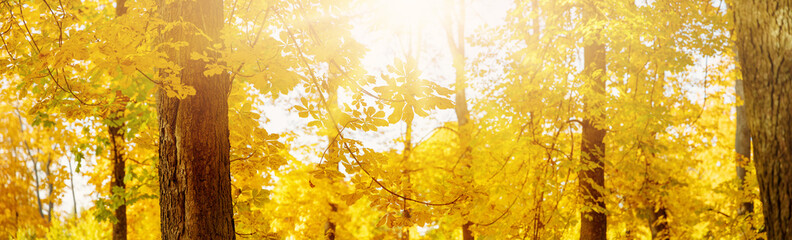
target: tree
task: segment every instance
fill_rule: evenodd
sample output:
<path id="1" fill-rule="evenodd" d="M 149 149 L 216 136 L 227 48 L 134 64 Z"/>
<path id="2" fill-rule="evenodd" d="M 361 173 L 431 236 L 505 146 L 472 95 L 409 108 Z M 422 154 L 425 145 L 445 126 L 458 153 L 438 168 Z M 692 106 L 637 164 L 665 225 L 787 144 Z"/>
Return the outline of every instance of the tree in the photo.
<path id="1" fill-rule="evenodd" d="M 591 79 L 588 83 L 591 91 L 584 94 L 584 105 L 585 116 L 582 122 L 582 133 L 581 154 L 583 169 L 578 172 L 581 190 L 583 196 L 584 208 L 581 212 L 581 222 L 580 239 L 590 239 L 594 240 L 607 238 L 607 217 L 605 212 L 604 185 L 604 166 L 605 148 L 604 139 L 606 131 L 601 124 L 601 120 L 605 117 L 601 112 L 602 100 L 605 95 L 606 79 L 606 51 L 603 42 L 602 27 L 594 28 L 591 34 L 584 37 L 584 76 Z M 586 1 L 582 10 L 583 22 L 595 26 L 600 26 L 596 22 L 604 19 L 594 1 Z"/>
<path id="2" fill-rule="evenodd" d="M 116 1 L 31 1 L 0 1 L 0 51 L 0 157 L 0 216 L 0 238 L 111 238 L 114 223 L 90 220 L 119 219 L 113 212 L 126 206 L 128 239 L 188 238 L 319 239 L 387 239 L 402 238 L 455 239 L 564 239 L 598 237 L 585 228 L 594 226 L 604 238 L 726 239 L 759 235 L 749 227 L 762 225 L 762 204 L 756 204 L 757 217 L 735 214 L 739 203 L 759 194 L 750 165 L 741 191 L 735 177 L 734 144 L 734 73 L 727 12 L 719 4 L 669 0 L 644 2 L 606 1 L 501 0 L 502 6 L 491 9 L 492 1 L 341 0 L 319 1 L 200 0 L 183 2 L 138 0 Z M 65 185 L 67 157 L 76 160 L 75 185 L 83 174 L 100 198 L 73 223 L 57 208 Z M 409 49 L 407 56 L 395 56 L 401 47 Z M 154 121 L 158 101 L 161 125 Z M 416 237 L 416 225 L 428 230 Z M 604 221 L 593 222 L 595 213 Z"/>
<path id="3" fill-rule="evenodd" d="M 792 6 L 792 1 L 784 0 L 761 1 L 757 0 L 733 1 L 733 8 L 735 20 L 736 42 L 744 87 L 746 114 L 754 148 L 754 157 L 768 239 L 792 239 L 792 180 L 792 117 L 792 50 L 790 39 L 792 32 L 792 17 L 789 10 Z"/>
<path id="4" fill-rule="evenodd" d="M 750 161 L 751 140 L 750 131 L 747 124 L 744 105 L 736 107 L 736 115 L 735 146 L 734 146 L 736 154 L 736 172 L 739 185 L 738 189 L 743 190 L 746 183 L 746 169 L 745 167 Z M 753 214 L 754 208 L 752 201 L 748 200 L 744 200 L 740 202 L 740 206 L 738 210 L 738 215 Z M 735 82 L 735 89 L 736 95 L 740 100 L 744 100 L 744 89 L 742 80 L 738 79 Z"/>
<path id="5" fill-rule="evenodd" d="M 192 57 L 196 54 L 204 54 L 214 59 L 219 57 L 218 47 L 213 44 L 218 43 L 223 22 L 223 0 L 200 0 L 196 1 L 158 1 L 160 15 L 171 28 L 161 35 L 164 43 L 175 43 L 186 42 L 187 46 L 172 45 L 164 49 L 170 61 L 181 67 L 180 71 L 160 70 L 160 76 L 173 77 L 195 89 L 195 95 L 181 99 L 161 89 L 157 95 L 157 109 L 160 129 L 159 144 L 160 161 L 159 166 L 160 190 L 161 228 L 163 239 L 235 239 L 231 189 L 230 166 L 229 156 L 230 152 L 228 121 L 228 96 L 231 84 L 228 73 L 224 71 L 212 74 L 206 71 L 209 63 Z"/>
<path id="6" fill-rule="evenodd" d="M 126 165 L 125 158 L 125 140 L 124 136 L 125 130 L 125 123 L 123 117 L 126 102 L 128 101 L 128 97 L 124 99 L 122 92 L 116 92 L 117 99 L 122 99 L 114 108 L 108 120 L 107 128 L 111 144 L 112 159 L 113 165 L 111 184 L 111 195 L 115 192 L 122 192 L 126 189 L 125 180 L 125 169 Z M 115 216 L 116 220 L 113 224 L 113 240 L 127 240 L 127 205 L 122 197 L 124 202 L 115 209 Z M 126 13 L 127 7 L 125 6 L 126 0 L 117 0 L 116 5 L 116 17 L 120 17 Z"/>
<path id="7" fill-rule="evenodd" d="M 466 95 L 466 79 L 465 34 L 465 20 L 466 14 L 465 1 L 458 1 L 453 8 L 450 9 L 446 20 L 446 27 L 448 46 L 450 49 L 453 61 L 453 65 L 455 72 L 455 107 L 454 107 L 457 120 L 457 126 L 460 158 L 465 168 L 466 173 L 470 172 L 472 157 L 471 141 L 473 124 L 470 123 L 470 117 Z M 472 240 L 474 239 L 471 227 L 474 226 L 472 222 L 466 219 L 466 222 L 461 226 L 463 240 Z M 466 179 L 468 183 L 472 183 L 472 179 Z M 452 25 L 452 19 L 456 21 Z M 453 14 L 449 12 L 455 11 Z M 466 174 L 468 178 L 470 174 Z"/>

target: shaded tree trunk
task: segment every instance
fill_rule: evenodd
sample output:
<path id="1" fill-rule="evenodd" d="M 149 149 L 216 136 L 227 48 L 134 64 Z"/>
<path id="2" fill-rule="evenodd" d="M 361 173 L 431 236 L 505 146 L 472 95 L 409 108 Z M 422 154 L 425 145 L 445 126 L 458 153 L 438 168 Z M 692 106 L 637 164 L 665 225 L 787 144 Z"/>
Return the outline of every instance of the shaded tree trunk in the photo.
<path id="1" fill-rule="evenodd" d="M 754 157 L 768 239 L 792 239 L 792 121 L 792 30 L 792 0 L 746 0 L 732 2 L 735 19 L 736 42 L 743 79 L 746 111 L 744 113 L 747 118 L 754 149 Z"/>
<path id="2" fill-rule="evenodd" d="M 581 210 L 581 223 L 580 240 L 605 240 L 607 235 L 607 218 L 604 212 L 606 208 L 603 193 L 597 188 L 604 188 L 604 166 L 603 159 L 605 155 L 605 145 L 603 141 L 607 131 L 595 125 L 606 116 L 600 114 L 593 115 L 602 104 L 591 100 L 605 95 L 606 58 L 605 45 L 600 42 L 602 37 L 601 29 L 597 29 L 587 37 L 589 43 L 584 46 L 584 76 L 591 78 L 588 83 L 591 87 L 593 96 L 584 96 L 585 112 L 582 124 L 582 131 L 581 156 L 584 169 L 578 172 L 584 205 L 598 210 Z M 593 2 L 585 2 L 582 11 L 582 19 L 584 24 L 590 24 L 595 21 L 599 21 L 603 19 Z"/>
<path id="3" fill-rule="evenodd" d="M 650 223 L 650 228 L 652 235 L 652 239 L 665 240 L 670 239 L 669 225 L 667 221 L 668 215 L 667 210 L 661 201 L 660 207 L 652 207 L 652 213 Z"/>
<path id="4" fill-rule="evenodd" d="M 336 224 L 331 220 L 333 219 L 328 219 L 327 224 L 325 231 L 325 235 L 328 240 L 335 240 L 336 236 Z M 332 203 L 329 203 L 329 204 L 331 208 L 331 214 L 335 215 L 336 214 L 338 209 L 336 204 Z"/>
<path id="5" fill-rule="evenodd" d="M 195 95 L 180 99 L 168 96 L 164 89 L 160 89 L 157 95 L 157 106 L 160 132 L 159 141 L 159 168 L 161 223 L 162 239 L 235 239 L 229 158 L 230 150 L 228 122 L 228 99 L 231 83 L 227 72 L 209 76 L 204 75 L 207 63 L 200 60 L 193 60 L 190 56 L 192 52 L 206 53 L 210 58 L 217 58 L 220 54 L 207 48 L 213 43 L 196 32 L 201 31 L 212 40 L 218 40 L 223 23 L 223 0 L 179 0 L 173 1 L 157 0 L 160 17 L 167 22 L 185 22 L 162 34 L 161 42 L 185 42 L 189 45 L 176 49 L 167 47 L 165 51 L 170 60 L 182 67 L 179 76 L 182 83 L 195 89 Z M 161 71 L 161 75 L 167 75 L 167 72 Z"/>
<path id="6" fill-rule="evenodd" d="M 111 184 L 111 188 L 113 189 L 117 188 L 125 190 L 125 182 L 124 184 L 125 172 L 124 145 L 124 137 L 123 124 L 113 122 L 108 125 L 108 131 L 110 135 L 111 148 L 112 152 L 113 167 Z M 127 226 L 126 199 L 123 199 L 124 203 L 115 209 L 115 216 L 117 220 L 113 225 L 112 235 L 114 240 L 123 240 L 127 239 Z M 111 189 L 111 195 L 115 194 Z"/>

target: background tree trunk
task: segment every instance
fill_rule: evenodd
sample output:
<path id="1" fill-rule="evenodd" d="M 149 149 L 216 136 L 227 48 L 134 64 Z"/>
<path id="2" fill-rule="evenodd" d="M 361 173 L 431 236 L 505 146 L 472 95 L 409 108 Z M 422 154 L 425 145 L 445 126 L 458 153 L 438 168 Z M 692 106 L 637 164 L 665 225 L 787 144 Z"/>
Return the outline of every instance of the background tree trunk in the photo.
<path id="1" fill-rule="evenodd" d="M 182 83 L 195 89 L 196 94 L 182 99 L 168 97 L 162 88 L 158 93 L 157 104 L 160 129 L 159 146 L 160 160 L 159 165 L 160 189 L 161 227 L 162 239 L 235 239 L 229 158 L 230 150 L 228 120 L 228 96 L 230 89 L 230 79 L 226 72 L 210 76 L 203 75 L 207 64 L 200 60 L 194 60 L 189 56 L 193 52 L 206 53 L 211 58 L 217 58 L 219 54 L 207 48 L 212 44 L 210 40 L 196 33 L 201 31 L 213 40 L 218 40 L 223 23 L 223 0 L 183 0 L 169 1 L 159 0 L 158 4 L 161 16 L 167 22 L 185 22 L 162 34 L 162 42 L 187 42 L 188 46 L 177 49 L 169 48 L 165 50 L 170 60 L 181 66 L 180 78 Z"/>
<path id="2" fill-rule="evenodd" d="M 111 188 L 116 188 L 125 189 L 125 185 L 124 181 L 125 175 L 124 145 L 124 138 L 123 125 L 114 121 L 108 125 L 108 130 L 110 137 L 112 152 L 113 168 L 112 175 Z M 115 216 L 117 220 L 113 225 L 112 235 L 114 240 L 123 240 L 127 239 L 127 223 L 126 204 L 124 203 L 115 209 Z M 114 127 L 113 124 L 119 124 Z M 113 195 L 112 189 L 110 195 Z"/>
<path id="3" fill-rule="evenodd" d="M 736 172 L 739 182 L 739 190 L 743 192 L 745 182 L 746 170 L 743 166 L 748 164 L 750 161 L 750 155 L 751 143 L 750 130 L 748 127 L 745 114 L 745 109 L 744 105 L 736 106 L 736 121 L 735 140 L 736 162 Z M 753 204 L 750 200 L 741 201 L 738 211 L 738 215 L 752 214 L 754 208 Z M 744 100 L 743 83 L 739 78 L 735 83 L 735 88 L 737 97 Z"/>
<path id="4" fill-rule="evenodd" d="M 122 102 L 120 108 L 112 112 L 108 126 L 108 130 L 112 147 L 113 166 L 111 186 L 111 196 L 113 195 L 112 188 L 116 188 L 125 189 L 125 185 L 124 181 L 125 175 L 125 161 L 124 148 L 125 144 L 124 133 L 124 122 L 120 120 L 125 108 L 125 102 Z M 112 235 L 114 240 L 127 240 L 127 224 L 126 199 L 124 199 L 124 203 L 115 210 L 115 216 L 117 220 L 113 225 Z M 116 18 L 126 14 L 127 9 L 125 5 L 126 0 L 116 0 Z M 116 96 L 119 97 L 124 96 L 117 91 Z"/>
<path id="5" fill-rule="evenodd" d="M 745 1 L 733 1 L 737 42 L 744 87 L 746 114 L 754 147 L 754 157 L 768 239 L 792 239 L 792 121 L 792 60 L 792 0 L 743 0 Z"/>
<path id="6" fill-rule="evenodd" d="M 448 44 L 453 58 L 453 66 L 455 70 L 455 113 L 457 118 L 458 130 L 458 138 L 460 157 L 464 166 L 468 171 L 471 167 L 472 160 L 470 143 L 472 135 L 472 127 L 469 123 L 469 111 L 466 96 L 466 74 L 465 37 L 465 24 L 466 10 L 465 1 L 457 1 L 456 8 L 452 8 L 450 11 L 456 10 L 456 13 L 449 13 L 448 20 L 448 24 L 446 27 Z M 461 227 L 463 240 L 474 240 L 471 228 L 474 224 L 465 218 L 465 222 Z M 455 24 L 451 24 L 452 16 L 456 16 Z"/>
<path id="7" fill-rule="evenodd" d="M 588 116 L 601 105 L 591 100 L 592 96 L 584 96 L 584 100 L 586 115 L 582 122 L 582 133 L 581 156 L 583 165 L 590 167 L 590 169 L 582 170 L 578 173 L 584 204 L 586 206 L 601 209 L 596 211 L 587 210 L 581 211 L 581 225 L 580 240 L 605 240 L 607 235 L 607 218 L 604 212 L 605 206 L 603 194 L 599 189 L 604 188 L 604 164 L 602 159 L 605 155 L 605 145 L 603 141 L 606 131 L 596 126 L 597 122 L 605 117 L 601 115 Z M 605 96 L 606 56 L 605 45 L 599 42 L 602 37 L 601 29 L 596 29 L 589 37 L 588 43 L 584 47 L 584 76 L 590 77 L 590 84 L 593 96 L 600 97 Z M 582 13 L 583 23 L 588 25 L 593 21 L 601 21 L 602 17 L 593 2 L 587 2 L 583 7 Z"/>
<path id="8" fill-rule="evenodd" d="M 340 110 L 338 102 L 338 88 L 337 75 L 334 73 L 339 70 L 334 71 L 332 60 L 328 62 L 328 75 L 326 84 L 328 93 L 328 99 L 327 103 L 328 113 L 330 118 L 334 119 L 339 116 Z M 339 166 L 339 158 L 342 157 L 340 149 L 337 146 L 337 138 L 339 134 L 336 124 L 340 124 L 333 121 L 327 121 L 326 130 L 330 133 L 328 136 L 328 152 L 329 154 L 327 158 L 332 160 L 328 162 L 333 164 L 336 170 L 340 171 Z M 325 230 L 325 235 L 328 240 L 335 240 L 337 233 L 337 226 L 333 219 L 338 213 L 338 206 L 328 197 L 327 201 L 328 201 L 330 208 L 330 216 L 327 220 Z"/>
<path id="9" fill-rule="evenodd" d="M 650 221 L 650 228 L 652 235 L 652 239 L 662 240 L 666 240 L 670 239 L 670 235 L 669 226 L 667 221 L 668 215 L 667 210 L 664 205 L 664 203 L 660 202 L 660 206 L 656 207 L 652 206 L 652 213 Z"/>

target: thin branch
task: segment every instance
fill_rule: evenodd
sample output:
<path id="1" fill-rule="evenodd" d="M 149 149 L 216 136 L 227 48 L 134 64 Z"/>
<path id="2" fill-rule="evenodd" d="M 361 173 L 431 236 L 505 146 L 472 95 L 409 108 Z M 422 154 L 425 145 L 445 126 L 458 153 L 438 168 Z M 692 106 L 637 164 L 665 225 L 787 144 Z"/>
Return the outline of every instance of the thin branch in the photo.
<path id="1" fill-rule="evenodd" d="M 442 203 L 434 203 L 422 201 L 407 197 L 397 193 L 389 189 L 385 186 L 379 181 L 367 170 L 366 170 L 348 145 L 348 144 L 344 143 L 344 147 L 350 154 L 357 164 L 372 180 L 372 181 L 378 185 L 384 190 L 392 195 L 393 195 L 404 200 L 431 206 L 441 206 L 454 204 L 462 198 L 463 194 L 459 194 L 454 200 L 448 202 Z"/>
<path id="2" fill-rule="evenodd" d="M 256 151 L 253 152 L 249 155 L 246 157 L 240 158 L 236 158 L 229 161 L 230 162 L 232 162 L 242 160 L 247 160 L 249 159 L 256 154 Z"/>

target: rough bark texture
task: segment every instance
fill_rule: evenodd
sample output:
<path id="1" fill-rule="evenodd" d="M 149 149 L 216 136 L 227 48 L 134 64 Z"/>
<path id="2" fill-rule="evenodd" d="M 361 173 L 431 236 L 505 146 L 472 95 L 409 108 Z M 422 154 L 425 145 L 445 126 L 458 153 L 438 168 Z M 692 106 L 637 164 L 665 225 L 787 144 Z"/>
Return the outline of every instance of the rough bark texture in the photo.
<path id="1" fill-rule="evenodd" d="M 111 114 L 111 122 L 108 126 L 112 149 L 113 165 L 111 188 L 117 188 L 125 189 L 125 185 L 124 181 L 125 175 L 125 156 L 123 151 L 124 145 L 124 123 L 119 121 L 119 117 L 124 113 L 124 107 L 122 103 L 122 107 Z M 115 216 L 117 220 L 113 225 L 112 235 L 114 240 L 127 240 L 127 223 L 126 204 L 124 203 L 115 210 Z M 127 9 L 125 5 L 126 0 L 116 0 L 116 18 L 126 14 Z M 116 96 L 123 96 L 120 92 L 116 92 Z"/>
<path id="2" fill-rule="evenodd" d="M 744 86 L 746 114 L 754 146 L 754 157 L 768 239 L 792 239 L 792 121 L 792 60 L 792 0 L 744 0 L 734 2 L 736 36 Z"/>
<path id="3" fill-rule="evenodd" d="M 591 40 L 584 47 L 584 76 L 590 77 L 591 94 L 595 97 L 584 96 L 585 111 L 589 112 L 582 122 L 582 138 L 581 151 L 582 163 L 592 168 L 579 171 L 580 187 L 585 206 L 597 208 L 597 211 L 587 210 L 581 211 L 581 225 L 580 240 L 605 240 L 607 233 L 607 218 L 604 212 L 605 206 L 603 194 L 599 189 L 604 188 L 604 164 L 602 159 L 605 154 L 605 145 L 603 141 L 606 131 L 597 126 L 597 122 L 605 117 L 601 115 L 588 115 L 601 105 L 591 100 L 605 95 L 606 56 L 605 45 L 599 42 L 602 37 L 600 28 L 588 36 Z M 589 2 L 584 5 L 582 11 L 583 22 L 588 24 L 592 21 L 600 21 L 602 17 L 593 4 Z"/>
<path id="4" fill-rule="evenodd" d="M 123 125 L 117 123 L 115 127 L 111 123 L 108 127 L 109 134 L 110 136 L 113 165 L 111 187 L 125 189 L 125 185 L 124 181 L 125 175 L 125 163 L 123 150 L 124 144 L 123 130 Z M 121 204 L 115 211 L 115 216 L 118 220 L 113 225 L 112 235 L 114 240 L 123 240 L 127 239 L 127 223 L 126 204 Z"/>
<path id="5" fill-rule="evenodd" d="M 744 190 L 743 184 L 745 184 L 746 170 L 743 166 L 750 162 L 750 152 L 751 146 L 750 130 L 748 127 L 745 114 L 745 109 L 744 105 L 736 106 L 736 124 L 735 139 L 736 163 L 736 173 L 740 184 L 739 186 L 739 190 Z M 738 211 L 738 215 L 752 214 L 754 210 L 753 204 L 750 200 L 741 201 Z M 744 94 L 742 81 L 738 79 L 735 84 L 736 95 L 740 99 L 744 99 Z"/>
<path id="6" fill-rule="evenodd" d="M 186 42 L 190 45 L 178 49 L 168 48 L 166 52 L 170 60 L 183 67 L 180 73 L 180 78 L 183 83 L 194 88 L 197 94 L 181 99 L 168 97 L 163 89 L 159 91 L 157 99 L 160 130 L 159 161 L 161 223 L 162 239 L 235 239 L 231 190 L 229 152 L 230 148 L 228 124 L 228 95 L 230 88 L 230 81 L 227 73 L 210 76 L 203 75 L 207 63 L 200 60 L 191 60 L 190 52 L 207 53 L 211 58 L 219 55 L 208 49 L 210 41 L 195 32 L 200 30 L 213 40 L 218 40 L 223 23 L 223 0 L 185 0 L 167 1 L 159 0 L 158 4 L 161 17 L 168 22 L 182 21 L 187 24 L 180 24 L 161 35 L 164 42 Z"/>

